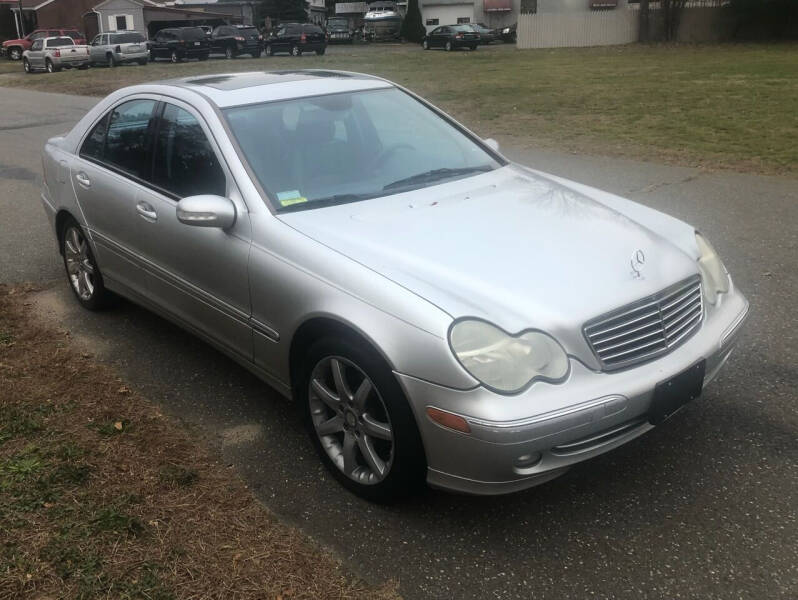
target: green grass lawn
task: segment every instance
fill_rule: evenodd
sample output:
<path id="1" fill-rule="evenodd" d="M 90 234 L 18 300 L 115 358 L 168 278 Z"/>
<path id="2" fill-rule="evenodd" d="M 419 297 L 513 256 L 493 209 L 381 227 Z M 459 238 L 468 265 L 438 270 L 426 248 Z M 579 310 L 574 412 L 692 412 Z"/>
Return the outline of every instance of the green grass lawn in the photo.
<path id="1" fill-rule="evenodd" d="M 424 51 L 414 45 L 332 47 L 326 56 L 286 57 L 186 63 L 178 66 L 162 62 L 145 67 L 103 68 L 46 75 L 25 76 L 21 70 L 0 75 L 0 84 L 101 96 L 121 86 L 144 81 L 205 73 L 260 69 L 325 68 L 361 71 L 386 77 L 412 89 L 447 110 L 479 134 L 498 138 L 502 143 L 517 147 L 545 147 L 568 151 L 614 155 L 713 168 L 728 168 L 753 172 L 798 174 L 798 44 L 759 45 L 628 46 L 590 49 L 518 50 L 509 46 L 496 46 L 473 52 Z"/>

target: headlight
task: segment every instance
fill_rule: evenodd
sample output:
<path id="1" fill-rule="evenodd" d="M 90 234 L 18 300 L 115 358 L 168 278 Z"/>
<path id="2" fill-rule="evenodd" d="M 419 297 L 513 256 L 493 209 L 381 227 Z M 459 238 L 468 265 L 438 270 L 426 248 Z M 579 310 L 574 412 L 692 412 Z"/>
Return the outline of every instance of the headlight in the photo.
<path id="1" fill-rule="evenodd" d="M 698 260 L 698 264 L 700 269 L 703 282 L 703 287 L 706 300 L 711 304 L 715 304 L 718 294 L 725 293 L 729 291 L 729 277 L 724 265 L 712 246 L 709 243 L 700 233 L 696 232 L 696 240 L 700 253 Z"/>
<path id="2" fill-rule="evenodd" d="M 529 331 L 518 336 L 511 336 L 500 329 L 486 322 L 474 319 L 458 321 L 451 329 L 449 336 L 451 346 L 456 356 L 465 369 L 475 378 L 487 387 L 503 393 L 511 393 L 519 391 L 536 379 L 555 381 L 565 378 L 569 368 L 569 360 L 564 350 L 551 336 L 538 331 Z"/>
<path id="3" fill-rule="evenodd" d="M 509 28 L 504 28 L 502 31 L 502 33 L 507 34 L 511 31 L 510 30 Z"/>

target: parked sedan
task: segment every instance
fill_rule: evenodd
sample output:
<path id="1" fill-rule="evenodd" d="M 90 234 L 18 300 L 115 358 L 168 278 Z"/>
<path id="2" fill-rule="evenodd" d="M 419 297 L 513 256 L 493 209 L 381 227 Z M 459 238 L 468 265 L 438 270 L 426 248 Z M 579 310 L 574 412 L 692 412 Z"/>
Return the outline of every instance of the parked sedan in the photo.
<path id="1" fill-rule="evenodd" d="M 294 70 L 193 77 L 120 89 L 98 103 L 68 134 L 48 140 L 44 153 L 43 205 L 63 257 L 68 283 L 81 306 L 94 311 L 108 305 L 116 293 L 125 296 L 198 334 L 298 404 L 319 458 L 343 485 L 368 499 L 390 500 L 423 484 L 474 494 L 508 493 L 545 482 L 575 464 L 624 444 L 657 426 L 698 396 L 730 356 L 749 306 L 706 237 L 678 219 L 597 189 L 513 163 L 499 153 L 495 141 L 483 140 L 412 93 L 383 79 L 353 73 Z"/>
<path id="2" fill-rule="evenodd" d="M 475 32 L 479 34 L 480 38 L 480 45 L 488 45 L 497 41 L 500 39 L 497 30 L 489 28 L 483 24 L 479 23 L 475 23 L 470 25 Z"/>
<path id="3" fill-rule="evenodd" d="M 267 54 L 271 56 L 278 53 L 288 53 L 294 56 L 299 56 L 306 52 L 314 52 L 318 55 L 326 54 L 327 38 L 325 33 L 319 26 L 311 24 L 287 23 L 277 27 L 264 42 Z"/>
<path id="4" fill-rule="evenodd" d="M 480 42 L 480 35 L 468 24 L 460 25 L 449 25 L 437 27 L 426 35 L 422 41 L 422 45 L 425 50 L 436 48 L 442 48 L 448 51 L 464 48 L 469 48 L 472 50 L 476 50 Z"/>
<path id="5" fill-rule="evenodd" d="M 159 58 L 166 58 L 175 64 L 187 58 L 196 58 L 200 60 L 207 60 L 209 56 L 211 47 L 209 39 L 204 30 L 198 27 L 181 27 L 160 30 L 150 43 L 150 60 L 155 60 Z"/>
<path id="6" fill-rule="evenodd" d="M 133 31 L 124 32 L 99 34 L 95 37 L 90 46 L 90 55 L 92 64 L 103 64 L 112 67 L 122 64 L 135 62 L 142 65 L 147 65 L 149 54 L 146 38 L 140 33 Z"/>
<path id="7" fill-rule="evenodd" d="M 240 25 L 222 25 L 215 28 L 210 38 L 211 42 L 211 51 L 224 54 L 226 58 L 231 59 L 243 54 L 248 54 L 255 58 L 259 58 L 263 51 L 263 37 L 254 26 Z"/>
<path id="8" fill-rule="evenodd" d="M 26 73 L 32 73 L 39 70 L 43 70 L 49 73 L 57 72 L 63 69 L 77 68 L 84 69 L 89 68 L 90 60 L 88 45 L 76 45 L 70 36 L 57 37 L 39 38 L 34 41 L 30 49 L 23 52 L 23 68 Z"/>

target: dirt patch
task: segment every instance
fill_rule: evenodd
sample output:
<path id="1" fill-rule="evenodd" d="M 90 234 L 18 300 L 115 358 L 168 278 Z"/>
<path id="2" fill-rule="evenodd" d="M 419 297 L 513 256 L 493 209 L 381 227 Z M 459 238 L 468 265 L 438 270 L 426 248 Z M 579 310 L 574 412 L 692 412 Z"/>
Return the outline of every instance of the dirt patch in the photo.
<path id="1" fill-rule="evenodd" d="M 258 503 L 240 479 L 224 467 L 179 424 L 165 417 L 157 407 L 121 380 L 111 368 L 96 363 L 59 329 L 32 318 L 30 288 L 0 286 L 0 598 L 255 598 L 397 598 L 394 584 L 376 589 L 353 577 L 329 554 L 316 547 L 299 532 L 283 524 Z M 230 434 L 230 443 L 242 443 L 260 432 L 248 426 Z"/>

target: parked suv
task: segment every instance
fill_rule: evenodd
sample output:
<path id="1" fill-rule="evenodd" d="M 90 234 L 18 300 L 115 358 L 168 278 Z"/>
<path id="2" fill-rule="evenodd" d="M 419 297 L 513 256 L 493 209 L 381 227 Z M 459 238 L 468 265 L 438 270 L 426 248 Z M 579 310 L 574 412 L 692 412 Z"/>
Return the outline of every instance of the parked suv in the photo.
<path id="1" fill-rule="evenodd" d="M 148 50 L 145 36 L 135 31 L 124 31 L 126 32 L 100 34 L 95 37 L 90 46 L 91 64 L 106 64 L 111 67 L 126 63 L 137 62 L 142 65 L 146 65 L 148 61 Z"/>
<path id="2" fill-rule="evenodd" d="M 37 70 L 44 70 L 50 73 L 57 72 L 64 68 L 76 68 L 85 69 L 90 66 L 89 47 L 85 45 L 75 45 L 73 39 L 67 36 L 53 37 L 41 38 L 34 40 L 30 49 L 23 52 L 23 65 L 25 73 L 31 73 Z"/>
<path id="3" fill-rule="evenodd" d="M 82 45 L 86 43 L 85 36 L 76 29 L 72 28 L 52 28 L 48 29 L 39 29 L 35 30 L 23 38 L 8 40 L 2 43 L 2 47 L 1 52 L 7 56 L 9 60 L 21 60 L 24 51 L 30 49 L 35 40 L 50 37 L 57 37 L 66 36 L 72 38 L 76 45 Z"/>
<path id="4" fill-rule="evenodd" d="M 319 55 L 323 55 L 326 51 L 327 41 L 325 33 L 319 26 L 310 24 L 286 23 L 277 27 L 266 40 L 266 51 L 270 56 L 280 52 L 287 52 L 294 56 L 298 56 L 305 52 L 315 52 Z"/>
<path id="5" fill-rule="evenodd" d="M 349 19 L 345 17 L 330 17 L 327 21 L 327 31 L 329 43 L 334 43 L 338 42 L 345 43 L 352 43 L 354 39 L 354 32 L 350 25 Z"/>
<path id="6" fill-rule="evenodd" d="M 263 50 L 263 38 L 254 26 L 242 25 L 221 25 L 215 28 L 211 36 L 211 51 L 217 53 L 223 53 L 227 59 L 231 59 L 241 54 L 249 54 L 255 58 L 259 58 Z"/>
<path id="7" fill-rule="evenodd" d="M 204 30 L 198 27 L 180 27 L 160 30 L 150 42 L 150 61 L 159 58 L 169 58 L 174 64 L 186 58 L 196 58 L 200 60 L 207 60 L 210 53 L 210 41 Z"/>

